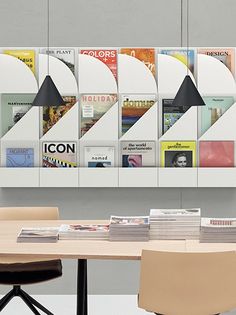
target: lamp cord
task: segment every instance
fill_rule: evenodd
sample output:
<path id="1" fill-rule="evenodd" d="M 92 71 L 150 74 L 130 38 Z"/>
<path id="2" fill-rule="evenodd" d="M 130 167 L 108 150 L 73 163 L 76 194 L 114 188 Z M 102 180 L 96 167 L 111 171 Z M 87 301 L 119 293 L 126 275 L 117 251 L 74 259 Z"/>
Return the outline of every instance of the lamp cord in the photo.
<path id="1" fill-rule="evenodd" d="M 186 5 L 186 28 L 187 44 L 187 76 L 189 73 L 189 0 L 187 0 Z"/>
<path id="2" fill-rule="evenodd" d="M 50 8 L 49 7 L 49 0 L 47 0 L 47 73 L 49 76 L 49 45 L 50 29 L 49 13 Z"/>
<path id="3" fill-rule="evenodd" d="M 180 43 L 182 49 L 183 45 L 183 0 L 181 0 L 181 14 L 180 12 L 181 20 L 181 29 L 180 38 L 181 42 Z"/>

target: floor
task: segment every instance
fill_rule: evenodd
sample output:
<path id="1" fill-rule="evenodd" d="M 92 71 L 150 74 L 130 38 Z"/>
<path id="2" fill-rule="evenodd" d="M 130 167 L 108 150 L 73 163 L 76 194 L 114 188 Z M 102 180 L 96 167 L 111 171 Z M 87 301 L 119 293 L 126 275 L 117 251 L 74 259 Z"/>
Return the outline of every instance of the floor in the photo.
<path id="1" fill-rule="evenodd" d="M 89 315 L 147 315 L 151 314 L 137 308 L 137 297 L 132 295 L 122 296 L 106 295 L 94 295 L 89 297 Z M 76 303 L 76 297 L 68 295 L 46 296 L 41 295 L 39 296 L 34 296 L 38 301 L 44 305 L 55 315 L 75 315 Z M 14 298 L 2 312 L 1 311 L 2 315 L 32 315 L 32 313 L 24 304 L 19 298 Z M 231 315 L 236 315 L 236 311 L 230 312 L 224 314 Z"/>

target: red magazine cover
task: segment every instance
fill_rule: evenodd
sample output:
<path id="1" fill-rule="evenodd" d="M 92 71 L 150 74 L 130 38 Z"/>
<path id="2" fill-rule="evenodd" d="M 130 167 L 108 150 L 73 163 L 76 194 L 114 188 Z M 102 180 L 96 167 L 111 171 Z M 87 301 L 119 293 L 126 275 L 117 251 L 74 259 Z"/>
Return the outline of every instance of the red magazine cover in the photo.
<path id="1" fill-rule="evenodd" d="M 234 142 L 232 141 L 200 141 L 200 167 L 234 167 Z"/>
<path id="2" fill-rule="evenodd" d="M 108 50 L 110 49 L 105 50 L 91 49 L 92 50 L 87 49 L 85 50 L 81 50 L 80 52 L 81 54 L 85 54 L 96 58 L 103 62 L 105 64 L 106 64 L 113 74 L 116 80 L 117 78 L 117 51 L 115 50 Z"/>

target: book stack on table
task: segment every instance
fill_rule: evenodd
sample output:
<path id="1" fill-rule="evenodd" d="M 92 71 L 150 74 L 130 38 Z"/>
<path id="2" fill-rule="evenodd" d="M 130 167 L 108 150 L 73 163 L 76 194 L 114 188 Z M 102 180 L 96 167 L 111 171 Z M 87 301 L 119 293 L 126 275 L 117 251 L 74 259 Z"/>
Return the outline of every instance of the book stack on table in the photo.
<path id="1" fill-rule="evenodd" d="M 164 239 L 166 240 L 170 239 L 174 240 L 189 239 L 199 239 L 200 229 L 200 208 L 195 208 L 191 209 L 150 209 L 150 240 Z"/>
<path id="2" fill-rule="evenodd" d="M 53 227 L 25 227 L 24 229 L 23 227 L 17 237 L 17 242 L 36 243 L 44 242 L 53 243 L 58 241 L 58 237 L 59 233 L 58 232 L 59 228 Z"/>
<path id="3" fill-rule="evenodd" d="M 215 243 L 227 243 L 236 242 L 236 218 L 202 218 L 201 220 L 200 237 L 200 242 Z"/>
<path id="4" fill-rule="evenodd" d="M 111 216 L 110 221 L 110 226 L 109 237 L 110 241 L 148 241 L 149 239 L 149 217 L 147 216 Z"/>
<path id="5" fill-rule="evenodd" d="M 109 232 L 109 225 L 101 224 L 82 225 L 80 224 L 72 224 L 68 225 L 61 225 L 59 231 L 59 239 L 62 240 L 74 240 L 78 239 L 80 240 L 85 239 L 90 240 L 108 240 Z"/>

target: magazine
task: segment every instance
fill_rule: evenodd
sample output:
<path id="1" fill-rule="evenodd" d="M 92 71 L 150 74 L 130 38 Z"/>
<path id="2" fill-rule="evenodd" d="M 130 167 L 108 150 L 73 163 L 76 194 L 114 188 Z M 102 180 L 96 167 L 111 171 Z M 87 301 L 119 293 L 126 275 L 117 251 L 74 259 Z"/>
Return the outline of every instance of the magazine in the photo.
<path id="1" fill-rule="evenodd" d="M 34 148 L 6 148 L 6 167 L 34 167 Z"/>
<path id="2" fill-rule="evenodd" d="M 18 236 L 17 237 L 17 242 L 37 243 L 37 242 L 41 243 L 46 242 L 52 243 L 57 242 L 58 238 L 58 234 L 59 228 L 51 227 L 39 227 L 41 228 L 33 227 L 26 227 L 22 228 Z"/>
<path id="3" fill-rule="evenodd" d="M 108 239 L 109 231 L 109 225 L 107 224 L 87 224 L 83 225 L 79 224 L 72 224 L 68 225 L 61 225 L 60 229 L 59 230 L 59 239 L 63 240 L 70 239 L 85 239 L 89 240 L 90 239 L 96 240 Z"/>
<path id="4" fill-rule="evenodd" d="M 236 241 L 236 218 L 201 218 L 200 240 L 200 242 L 217 243 L 231 243 L 231 242 L 235 243 Z"/>
<path id="5" fill-rule="evenodd" d="M 153 48 L 121 48 L 120 53 L 123 54 L 129 55 L 135 58 L 136 58 L 145 64 L 155 77 L 156 68 L 155 70 L 155 49 Z"/>
<path id="6" fill-rule="evenodd" d="M 115 94 L 82 94 L 81 97 L 81 135 L 82 136 L 105 114 L 117 101 L 117 95 Z"/>
<path id="7" fill-rule="evenodd" d="M 115 147 L 109 146 L 111 147 L 105 147 L 101 146 L 99 147 L 93 146 L 89 147 L 84 147 L 84 166 L 87 167 L 114 167 L 115 159 Z"/>
<path id="8" fill-rule="evenodd" d="M 163 134 L 174 125 L 177 120 L 190 108 L 187 106 L 172 106 L 173 100 L 174 99 L 162 99 L 162 134 Z"/>
<path id="9" fill-rule="evenodd" d="M 149 216 L 113 216 L 113 214 L 110 218 L 110 224 L 121 225 L 139 225 L 137 226 L 144 225 L 148 225 L 149 223 Z"/>
<path id="10" fill-rule="evenodd" d="M 121 143 L 122 163 L 122 167 L 154 167 L 155 165 L 155 142 L 153 141 L 122 141 Z"/>
<path id="11" fill-rule="evenodd" d="M 84 50 L 81 50 L 80 52 L 81 54 L 85 54 L 96 58 L 103 62 L 103 63 L 107 65 L 107 66 L 111 71 L 115 78 L 116 80 L 117 78 L 117 51 L 113 49 L 88 49 Z"/>
<path id="12" fill-rule="evenodd" d="M 18 49 L 16 50 L 4 50 L 3 54 L 7 54 L 17 58 L 26 64 L 35 75 L 35 51 L 33 50 L 22 50 Z"/>
<path id="13" fill-rule="evenodd" d="M 216 97 L 212 96 L 214 97 L 205 97 L 203 98 L 206 105 L 201 107 L 201 134 L 203 134 L 221 117 L 234 103 L 234 98 L 230 96 L 228 97 Z"/>
<path id="14" fill-rule="evenodd" d="M 42 48 L 40 51 L 40 53 L 46 54 L 50 54 L 49 55 L 57 58 L 67 65 L 70 70 L 71 70 L 74 75 L 75 71 L 75 53 L 74 49 L 62 48 L 50 48 L 49 50 L 46 48 Z"/>
<path id="15" fill-rule="evenodd" d="M 43 142 L 42 159 L 42 166 L 45 167 L 76 167 L 77 165 L 77 159 L 76 142 Z"/>
<path id="16" fill-rule="evenodd" d="M 154 95 L 137 94 L 135 95 L 122 95 L 121 97 L 122 111 L 122 135 L 124 135 L 141 117 L 155 104 L 156 100 L 156 96 Z"/>
<path id="17" fill-rule="evenodd" d="M 187 52 L 187 49 L 164 49 L 159 52 L 162 54 L 163 54 L 171 56 L 177 59 L 186 65 L 193 74 L 194 72 L 194 67 L 195 53 L 193 49 L 189 49 Z M 188 53 L 188 57 L 187 55 Z"/>
<path id="18" fill-rule="evenodd" d="M 225 65 L 231 72 L 234 76 L 235 70 L 235 50 L 232 48 L 200 48 L 199 50 L 198 48 L 198 53 L 207 55 L 213 57 L 217 59 Z"/>
<path id="19" fill-rule="evenodd" d="M 43 131 L 43 135 L 45 134 L 69 111 L 76 102 L 76 97 L 74 96 L 64 96 L 62 97 L 65 103 L 65 105 L 59 106 L 43 106 L 43 120 L 42 125 Z"/>
<path id="20" fill-rule="evenodd" d="M 164 142 L 165 141 L 161 142 L 161 166 L 164 167 L 195 167 L 196 165 L 196 142 L 194 141 L 184 141 L 172 142 L 170 141 Z"/>
<path id="21" fill-rule="evenodd" d="M 199 141 L 199 163 L 200 167 L 234 167 L 234 141 Z"/>
<path id="22" fill-rule="evenodd" d="M 1 97 L 1 108 L 0 112 L 1 116 L 1 134 L 2 136 L 8 132 L 27 112 L 31 107 L 33 101 L 35 97 L 35 94 L 2 94 Z"/>

